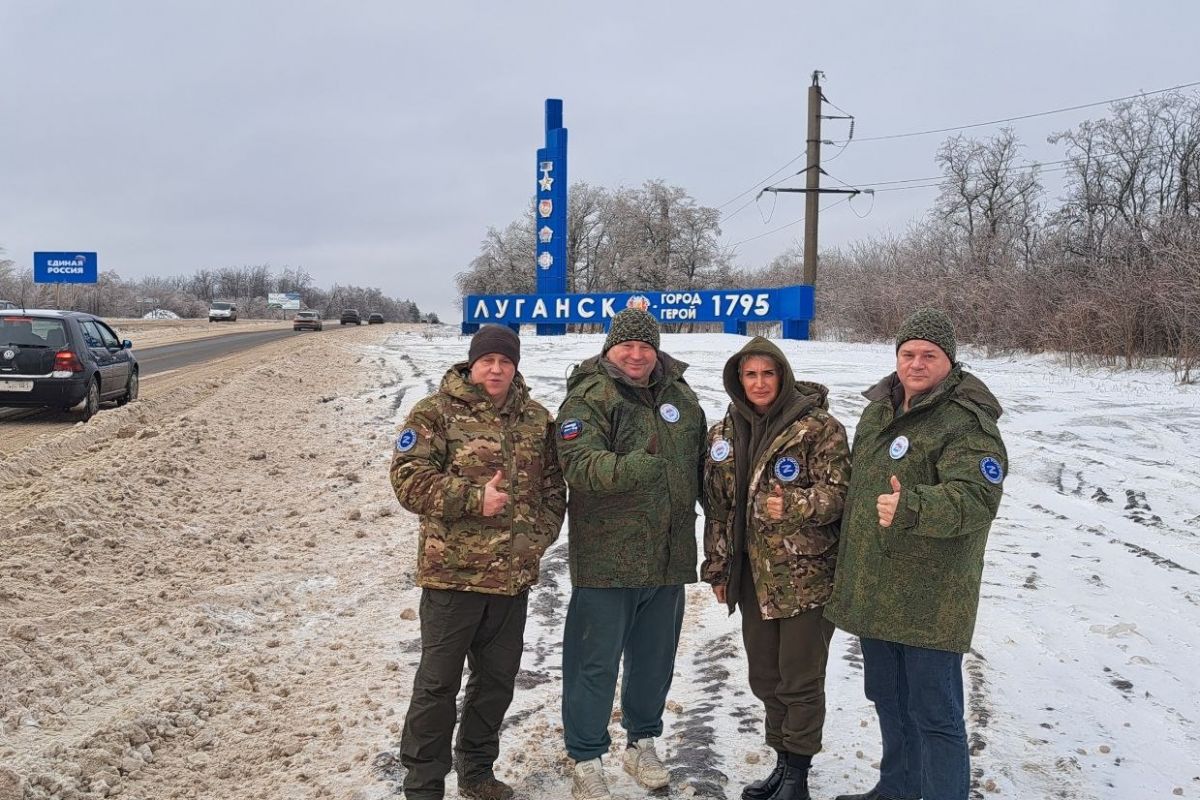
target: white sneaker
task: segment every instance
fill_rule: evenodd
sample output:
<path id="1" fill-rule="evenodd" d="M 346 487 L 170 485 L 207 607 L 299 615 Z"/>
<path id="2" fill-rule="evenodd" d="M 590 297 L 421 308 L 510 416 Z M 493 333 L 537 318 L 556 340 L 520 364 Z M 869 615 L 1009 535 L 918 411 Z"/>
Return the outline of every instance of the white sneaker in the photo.
<path id="1" fill-rule="evenodd" d="M 600 757 L 590 760 L 577 763 L 574 768 L 571 795 L 574 800 L 609 800 L 611 796 L 604 777 Z"/>
<path id="2" fill-rule="evenodd" d="M 626 772 L 635 778 L 640 785 L 649 789 L 656 789 L 667 786 L 669 782 L 669 774 L 663 765 L 656 751 L 653 737 L 637 740 L 634 747 L 626 747 L 623 756 L 623 765 Z"/>

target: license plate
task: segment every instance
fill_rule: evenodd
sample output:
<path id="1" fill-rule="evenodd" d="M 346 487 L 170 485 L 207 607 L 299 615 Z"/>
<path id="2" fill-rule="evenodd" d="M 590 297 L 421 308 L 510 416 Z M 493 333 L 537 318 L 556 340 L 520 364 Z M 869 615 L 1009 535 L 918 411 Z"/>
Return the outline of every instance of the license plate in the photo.
<path id="1" fill-rule="evenodd" d="M 31 392 L 35 383 L 31 380 L 0 380 L 0 392 L 6 391 L 13 392 Z"/>

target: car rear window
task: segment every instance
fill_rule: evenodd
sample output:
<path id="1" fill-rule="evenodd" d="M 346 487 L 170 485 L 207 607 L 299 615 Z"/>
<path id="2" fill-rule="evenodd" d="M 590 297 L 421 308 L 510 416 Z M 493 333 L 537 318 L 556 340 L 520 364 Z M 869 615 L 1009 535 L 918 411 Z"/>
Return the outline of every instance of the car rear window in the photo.
<path id="1" fill-rule="evenodd" d="M 316 312 L 299 312 L 298 316 L 303 318 L 314 319 L 318 316 Z"/>
<path id="2" fill-rule="evenodd" d="M 27 316 L 0 316 L 0 345 L 63 347 L 67 340 L 66 333 L 62 320 Z"/>

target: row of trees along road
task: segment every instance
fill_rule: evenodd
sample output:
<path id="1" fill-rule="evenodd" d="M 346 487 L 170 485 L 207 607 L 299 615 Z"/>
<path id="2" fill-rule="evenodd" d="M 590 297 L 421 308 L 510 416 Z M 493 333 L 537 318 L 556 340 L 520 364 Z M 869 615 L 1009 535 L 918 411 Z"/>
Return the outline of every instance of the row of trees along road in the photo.
<path id="1" fill-rule="evenodd" d="M 212 300 L 235 301 L 243 318 L 263 318 L 284 313 L 267 309 L 268 294 L 299 292 L 303 308 L 320 311 L 325 318 L 337 317 L 343 308 L 355 308 L 364 314 L 377 311 L 393 322 L 439 322 L 435 313 L 422 314 L 414 301 L 385 296 L 379 288 L 335 285 L 329 290 L 315 286 L 312 276 L 302 268 L 285 268 L 277 272 L 265 265 L 214 269 L 200 269 L 188 276 L 154 277 L 126 280 L 113 271 L 101 271 L 96 285 L 62 285 L 58 292 L 62 307 L 82 310 L 108 317 L 138 317 L 153 309 L 165 309 L 184 317 L 205 317 Z M 0 297 L 30 307 L 49 307 L 55 302 L 54 286 L 34 283 L 31 269 L 18 270 L 11 260 L 0 259 Z"/>
<path id="2" fill-rule="evenodd" d="M 896 188 L 935 190 L 936 199 L 926 213 L 902 233 L 874 236 L 822 252 L 817 288 L 821 319 L 816 334 L 826 338 L 887 339 L 915 305 L 938 305 L 952 312 L 962 339 L 994 350 L 1057 351 L 1094 362 L 1132 366 L 1147 358 L 1168 359 L 1182 381 L 1196 380 L 1200 366 L 1200 96 L 1171 93 L 1113 104 L 1107 115 L 1050 136 L 1048 143 L 1062 150 L 1062 158 L 1043 165 L 1027 161 L 1023 143 L 1011 128 L 981 140 L 960 135 L 943 141 L 935 156 L 942 175 L 930 182 Z M 570 292 L 729 288 L 795 284 L 801 275 L 802 247 L 795 243 L 766 265 L 736 266 L 736 252 L 721 244 L 720 212 L 698 204 L 684 189 L 649 180 L 640 187 L 611 190 L 578 182 L 570 187 L 567 269 Z M 536 223 L 532 203 L 523 215 L 502 229 L 489 229 L 478 254 L 456 280 L 462 293 L 532 293 L 536 282 L 531 266 Z M 1049 198 L 1042 182 L 1051 174 L 1061 181 L 1058 197 Z"/>

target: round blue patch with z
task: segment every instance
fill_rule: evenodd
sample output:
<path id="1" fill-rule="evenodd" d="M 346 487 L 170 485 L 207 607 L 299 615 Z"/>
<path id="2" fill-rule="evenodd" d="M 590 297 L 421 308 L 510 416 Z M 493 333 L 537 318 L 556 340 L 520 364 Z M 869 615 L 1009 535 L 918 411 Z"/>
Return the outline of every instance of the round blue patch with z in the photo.
<path id="1" fill-rule="evenodd" d="M 406 428 L 401 432 L 396 441 L 396 450 L 399 452 L 409 452 L 415 445 L 418 438 L 417 433 L 411 428 Z"/>
<path id="2" fill-rule="evenodd" d="M 797 459 L 787 456 L 778 459 L 775 463 L 774 468 L 774 474 L 780 480 L 786 482 L 794 481 L 798 477 L 799 471 L 799 465 Z"/>
<path id="3" fill-rule="evenodd" d="M 980 463 L 980 470 L 986 480 L 995 485 L 1001 484 L 1004 478 L 1004 473 L 1003 468 L 998 460 L 993 457 L 989 456 L 982 459 Z"/>

